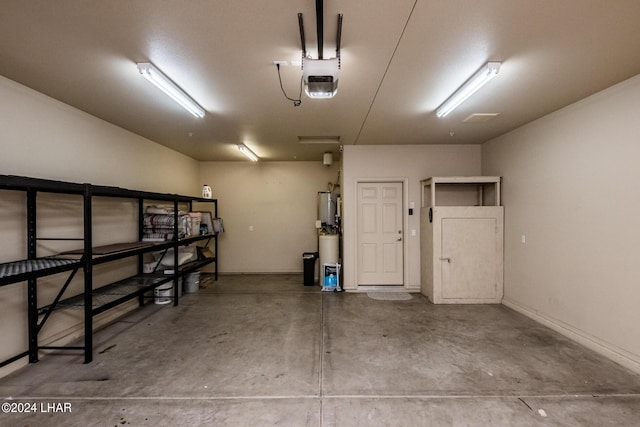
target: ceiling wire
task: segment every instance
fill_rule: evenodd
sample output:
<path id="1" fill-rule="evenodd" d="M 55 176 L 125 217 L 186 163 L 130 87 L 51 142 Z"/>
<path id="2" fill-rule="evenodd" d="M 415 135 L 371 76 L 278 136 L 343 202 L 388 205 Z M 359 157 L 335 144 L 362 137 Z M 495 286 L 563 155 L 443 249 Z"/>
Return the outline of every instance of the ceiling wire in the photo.
<path id="1" fill-rule="evenodd" d="M 357 145 L 358 142 L 367 120 L 370 114 L 379 92 L 388 72 L 406 30 L 416 7 L 418 0 L 415 0 L 401 33 L 397 43 L 389 60 L 379 84 L 375 92 L 374 96 L 368 109 L 364 119 L 361 126 L 355 139 L 353 145 Z"/>
<path id="2" fill-rule="evenodd" d="M 282 79 L 280 71 L 280 64 L 276 64 L 279 81 L 282 92 L 287 100 L 292 101 L 294 106 L 297 107 L 301 105 L 302 101 L 301 97 L 302 97 L 303 78 L 301 76 L 300 83 L 300 89 L 299 94 L 297 99 L 292 98 L 287 95 L 283 86 Z"/>

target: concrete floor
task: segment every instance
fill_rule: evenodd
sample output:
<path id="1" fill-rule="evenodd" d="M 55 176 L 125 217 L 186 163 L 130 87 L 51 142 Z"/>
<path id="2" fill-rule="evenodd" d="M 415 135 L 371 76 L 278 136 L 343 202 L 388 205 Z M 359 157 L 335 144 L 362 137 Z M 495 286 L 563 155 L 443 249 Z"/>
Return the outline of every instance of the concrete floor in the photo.
<path id="1" fill-rule="evenodd" d="M 266 275 L 260 276 L 224 276 L 206 289 L 182 297 L 179 307 L 147 305 L 96 333 L 94 363 L 84 365 L 80 354 L 43 355 L 40 361 L 0 380 L 0 394 L 6 402 L 36 404 L 36 414 L 0 414 L 1 426 L 120 426 L 124 425 L 327 426 L 640 426 L 640 376 L 503 306 L 433 306 L 420 295 L 401 301 L 371 299 L 367 294 L 321 293 L 318 287 L 303 287 L 300 275 Z"/>

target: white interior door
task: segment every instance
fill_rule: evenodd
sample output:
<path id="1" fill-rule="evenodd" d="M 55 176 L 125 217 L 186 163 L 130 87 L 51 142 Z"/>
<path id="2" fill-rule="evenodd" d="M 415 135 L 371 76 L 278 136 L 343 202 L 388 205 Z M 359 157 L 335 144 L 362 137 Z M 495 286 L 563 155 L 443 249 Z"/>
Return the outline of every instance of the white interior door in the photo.
<path id="1" fill-rule="evenodd" d="M 496 298 L 498 294 L 497 271 L 497 220 L 493 218 L 443 218 L 442 223 L 442 256 L 441 260 L 442 274 L 442 298 L 487 299 Z"/>
<path id="2" fill-rule="evenodd" d="M 403 254 L 403 184 L 399 182 L 387 183 L 357 183 L 358 205 L 358 232 L 357 236 L 358 264 L 358 285 L 403 285 L 403 267 L 404 263 Z"/>

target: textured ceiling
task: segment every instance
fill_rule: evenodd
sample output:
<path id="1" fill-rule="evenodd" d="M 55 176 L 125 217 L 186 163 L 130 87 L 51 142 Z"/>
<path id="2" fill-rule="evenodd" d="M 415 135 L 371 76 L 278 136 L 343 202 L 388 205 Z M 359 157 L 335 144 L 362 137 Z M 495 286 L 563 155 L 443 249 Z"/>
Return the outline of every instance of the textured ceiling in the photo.
<path id="1" fill-rule="evenodd" d="M 342 144 L 475 144 L 483 142 L 630 77 L 640 73 L 640 1 L 634 0 L 360 0 L 324 0 L 324 58 L 335 56 L 337 13 L 344 15 L 338 95 L 331 100 L 312 100 L 303 95 L 302 105 L 296 108 L 282 94 L 274 61 L 300 61 L 301 54 L 297 12 L 303 12 L 308 52 L 316 58 L 315 0 L 195 0 L 187 1 L 133 0 L 0 0 L 0 74 L 84 111 L 200 160 L 240 160 L 237 143 L 246 143 L 264 160 L 321 160 L 323 151 L 338 153 L 337 145 L 299 144 L 298 136 L 339 136 Z M 208 111 L 203 119 L 193 118 L 138 75 L 135 62 L 152 62 L 180 85 Z M 488 60 L 503 62 L 499 76 L 446 118 L 436 118 L 434 108 Z M 300 87 L 301 67 L 281 66 L 283 86 L 289 96 L 296 97 Z M 500 113 L 495 119 L 478 122 L 463 122 L 471 113 Z"/>

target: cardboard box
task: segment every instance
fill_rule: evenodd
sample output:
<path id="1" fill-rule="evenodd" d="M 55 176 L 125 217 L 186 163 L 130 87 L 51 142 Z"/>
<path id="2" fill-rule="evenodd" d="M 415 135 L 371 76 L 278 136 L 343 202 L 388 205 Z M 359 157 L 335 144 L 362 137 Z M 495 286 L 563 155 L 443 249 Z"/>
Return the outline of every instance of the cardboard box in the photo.
<path id="1" fill-rule="evenodd" d="M 200 260 L 205 259 L 210 259 L 215 257 L 214 253 L 207 247 L 198 247 L 198 257 Z"/>

